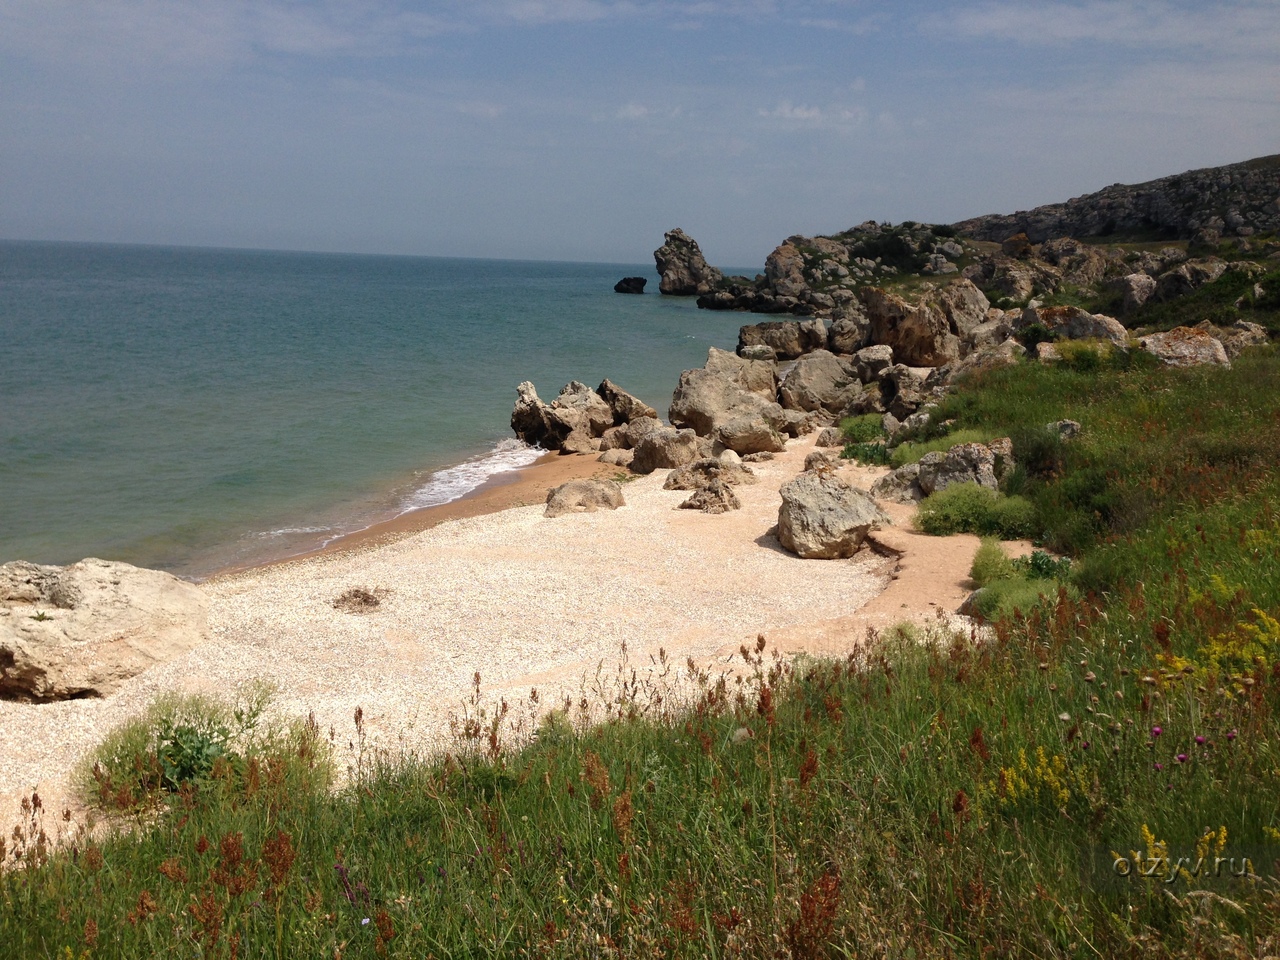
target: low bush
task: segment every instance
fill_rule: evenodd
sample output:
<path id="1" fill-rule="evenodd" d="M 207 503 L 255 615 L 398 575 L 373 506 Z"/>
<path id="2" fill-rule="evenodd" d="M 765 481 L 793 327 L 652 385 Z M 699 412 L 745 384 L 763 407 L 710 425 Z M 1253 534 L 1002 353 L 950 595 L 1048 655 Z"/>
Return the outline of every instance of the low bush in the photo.
<path id="1" fill-rule="evenodd" d="M 841 453 L 841 457 L 869 465 L 887 465 L 890 461 L 890 450 L 884 443 L 847 443 Z"/>
<path id="2" fill-rule="evenodd" d="M 854 444 L 860 444 L 871 443 L 884 437 L 883 418 L 878 414 L 865 414 L 842 419 L 840 423 L 841 434 L 847 443 Z"/>
<path id="3" fill-rule="evenodd" d="M 1011 579 L 1017 575 L 1017 569 L 996 538 L 984 538 L 975 555 L 970 572 L 970 577 L 980 588 L 999 580 Z"/>
<path id="4" fill-rule="evenodd" d="M 925 533 L 942 536 L 958 533 L 972 533 L 984 536 L 997 536 L 1003 539 L 1031 538 L 1035 532 L 1036 511 L 1034 504 L 1022 497 L 1008 497 L 973 483 L 952 485 L 926 498 L 920 505 L 916 519 L 917 526 Z"/>

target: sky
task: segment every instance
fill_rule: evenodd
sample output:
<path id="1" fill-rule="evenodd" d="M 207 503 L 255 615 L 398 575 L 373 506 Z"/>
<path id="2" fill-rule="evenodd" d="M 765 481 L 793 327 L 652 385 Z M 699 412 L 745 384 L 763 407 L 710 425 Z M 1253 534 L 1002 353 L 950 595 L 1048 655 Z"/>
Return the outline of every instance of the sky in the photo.
<path id="1" fill-rule="evenodd" d="M 756 268 L 787 235 L 834 233 L 866 220 L 946 222 L 1058 201 L 1106 187 L 1280 152 L 1280 3 L 1275 0 L 932 0 L 437 0 L 0 0 L 0 238 L 169 244 L 419 255 L 641 263 L 676 225 L 696 239 L 713 265 Z"/>

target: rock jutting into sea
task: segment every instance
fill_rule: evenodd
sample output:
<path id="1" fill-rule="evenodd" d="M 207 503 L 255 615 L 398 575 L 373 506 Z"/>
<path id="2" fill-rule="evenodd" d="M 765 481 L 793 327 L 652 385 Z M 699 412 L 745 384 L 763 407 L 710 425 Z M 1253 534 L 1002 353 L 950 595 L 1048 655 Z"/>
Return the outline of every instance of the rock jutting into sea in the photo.
<path id="1" fill-rule="evenodd" d="M 708 293 L 722 280 L 722 272 L 708 265 L 697 243 L 678 227 L 665 234 L 665 244 L 653 252 L 657 268 L 661 278 L 659 288 L 662 294 L 680 296 L 693 296 Z"/>

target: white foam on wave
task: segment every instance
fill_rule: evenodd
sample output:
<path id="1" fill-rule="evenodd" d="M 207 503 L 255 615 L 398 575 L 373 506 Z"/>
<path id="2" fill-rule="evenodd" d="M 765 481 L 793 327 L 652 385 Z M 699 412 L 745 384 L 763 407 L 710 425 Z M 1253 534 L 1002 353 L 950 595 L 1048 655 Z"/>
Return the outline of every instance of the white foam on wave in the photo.
<path id="1" fill-rule="evenodd" d="M 459 499 L 478 488 L 494 475 L 528 466 L 538 460 L 546 451 L 526 444 L 513 438 L 503 439 L 491 452 L 471 458 L 463 463 L 432 473 L 425 483 L 401 501 L 401 514 L 420 509 L 442 505 Z"/>
<path id="2" fill-rule="evenodd" d="M 253 533 L 252 536 L 265 539 L 291 535 L 325 533 L 330 532 L 333 528 L 327 527 L 288 527 L 262 532 Z"/>

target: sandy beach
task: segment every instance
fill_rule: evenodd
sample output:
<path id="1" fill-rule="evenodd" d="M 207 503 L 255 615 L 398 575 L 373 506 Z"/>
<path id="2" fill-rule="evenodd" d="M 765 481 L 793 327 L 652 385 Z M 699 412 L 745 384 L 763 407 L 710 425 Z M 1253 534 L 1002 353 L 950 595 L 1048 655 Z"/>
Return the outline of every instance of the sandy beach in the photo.
<path id="1" fill-rule="evenodd" d="M 264 679 L 278 688 L 272 710 L 280 717 L 314 717 L 344 748 L 354 741 L 353 713 L 361 708 L 368 746 L 426 752 L 449 744 L 449 718 L 461 713 L 478 672 L 485 698 L 525 699 L 535 687 L 543 704 L 575 698 L 597 672 L 614 673 L 625 645 L 629 664 L 649 669 L 661 648 L 672 663 L 726 668 L 740 647 L 764 633 L 772 650 L 840 655 L 860 642 L 868 630 L 954 611 L 967 593 L 967 574 L 977 537 L 927 538 L 908 529 L 913 508 L 886 505 L 896 524 L 878 537 L 902 556 L 864 551 L 852 560 L 805 561 L 783 551 L 770 531 L 777 519 L 780 486 L 799 472 L 814 443 L 810 437 L 791 442 L 774 460 L 752 465 L 760 483 L 737 488 L 743 509 L 719 516 L 676 509 L 689 493 L 661 489 L 668 470 L 623 482 L 626 505 L 619 510 L 545 518 L 546 490 L 576 476 L 630 477 L 587 456 L 547 457 L 531 467 L 496 478 L 467 499 L 402 517 L 331 545 L 319 554 L 218 576 L 202 585 L 210 599 L 210 640 L 190 653 L 135 678 L 111 697 L 44 704 L 0 703 L 0 823 L 15 823 L 20 798 L 38 788 L 48 810 L 76 809 L 69 777 L 79 758 L 108 732 L 166 691 L 226 693 L 247 680 Z M 376 590 L 383 598 L 375 611 L 355 614 L 335 609 L 333 600 L 352 586 Z M 864 490 L 883 471 L 849 464 L 841 474 Z"/>

